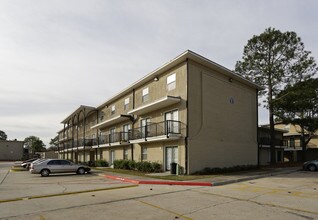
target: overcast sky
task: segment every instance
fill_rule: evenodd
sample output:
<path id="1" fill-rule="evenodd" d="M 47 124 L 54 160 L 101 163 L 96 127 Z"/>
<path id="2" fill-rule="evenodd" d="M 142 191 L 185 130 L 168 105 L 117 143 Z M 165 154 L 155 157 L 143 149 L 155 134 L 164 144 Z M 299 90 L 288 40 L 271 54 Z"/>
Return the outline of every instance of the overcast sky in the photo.
<path id="1" fill-rule="evenodd" d="M 82 104 L 86 105 L 97 106 L 144 76 L 188 49 L 200 54 L 230 69 L 234 69 L 236 61 L 241 59 L 244 46 L 253 35 L 258 35 L 270 26 L 283 31 L 295 31 L 305 44 L 305 49 L 310 50 L 317 61 L 318 55 L 318 0 L 262 0 L 234 0 L 230 1 L 196 0 L 191 1 L 183 0 L 129 0 L 125 1 L 117 0 L 110 1 L 104 0 L 40 0 L 24 1 L 0 0 L 0 130 L 5 131 L 9 139 L 23 140 L 27 136 L 34 135 L 39 137 L 47 144 L 63 126 L 60 122 Z M 266 110 L 260 110 L 259 122 L 263 124 L 268 122 Z"/>

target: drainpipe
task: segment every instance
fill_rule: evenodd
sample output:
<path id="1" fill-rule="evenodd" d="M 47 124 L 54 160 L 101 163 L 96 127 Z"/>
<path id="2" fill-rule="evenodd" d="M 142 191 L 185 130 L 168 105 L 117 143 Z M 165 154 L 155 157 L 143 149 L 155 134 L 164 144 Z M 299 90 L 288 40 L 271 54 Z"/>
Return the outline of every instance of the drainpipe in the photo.
<path id="1" fill-rule="evenodd" d="M 135 89 L 133 89 L 132 92 L 133 96 L 132 97 L 132 109 L 135 109 Z M 134 160 L 134 144 L 131 144 L 131 160 Z M 133 116 L 132 126 L 132 130 L 134 130 L 134 127 L 135 121 Z"/>
<path id="2" fill-rule="evenodd" d="M 256 127 L 257 131 L 256 129 L 257 133 L 257 165 L 259 168 L 260 164 L 260 149 L 259 149 L 260 147 L 258 141 L 259 136 L 258 121 L 258 89 L 256 89 Z"/>
<path id="3" fill-rule="evenodd" d="M 187 96 L 186 107 L 187 112 L 186 125 L 186 129 L 185 146 L 185 173 L 188 174 L 189 174 L 188 171 L 188 140 L 189 130 L 188 126 L 189 118 L 189 61 L 187 57 L 186 62 L 186 66 L 187 84 L 186 91 Z"/>
<path id="4" fill-rule="evenodd" d="M 83 129 L 84 129 L 83 132 L 83 158 L 84 156 L 83 160 L 84 164 L 85 162 L 85 134 L 86 122 L 85 111 L 85 107 L 83 110 L 83 124 L 84 122 Z"/>

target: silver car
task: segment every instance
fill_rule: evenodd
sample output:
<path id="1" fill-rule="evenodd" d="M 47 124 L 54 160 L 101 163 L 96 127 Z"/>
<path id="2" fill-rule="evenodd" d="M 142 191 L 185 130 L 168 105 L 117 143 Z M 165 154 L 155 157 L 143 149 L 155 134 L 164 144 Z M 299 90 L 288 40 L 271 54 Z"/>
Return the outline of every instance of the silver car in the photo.
<path id="1" fill-rule="evenodd" d="M 304 171 L 305 170 L 315 171 L 318 170 L 318 159 L 315 160 L 309 161 L 308 161 L 303 164 Z"/>
<path id="2" fill-rule="evenodd" d="M 44 177 L 48 176 L 52 173 L 70 173 L 85 174 L 85 172 L 89 172 L 90 171 L 90 167 L 83 165 L 75 164 L 72 162 L 67 160 L 61 159 L 48 159 L 40 161 L 37 163 L 32 163 L 31 166 L 30 173 L 35 174 L 40 174 Z"/>

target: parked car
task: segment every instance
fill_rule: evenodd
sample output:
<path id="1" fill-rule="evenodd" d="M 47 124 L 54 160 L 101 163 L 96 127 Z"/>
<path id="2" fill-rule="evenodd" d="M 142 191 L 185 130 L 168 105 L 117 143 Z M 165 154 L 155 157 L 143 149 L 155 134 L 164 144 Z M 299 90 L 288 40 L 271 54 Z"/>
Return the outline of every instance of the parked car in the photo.
<path id="1" fill-rule="evenodd" d="M 40 174 L 44 177 L 48 176 L 52 173 L 71 173 L 73 172 L 79 174 L 85 174 L 85 173 L 90 171 L 90 167 L 83 165 L 76 164 L 70 161 L 62 159 L 45 159 L 47 160 L 40 161 L 36 163 L 32 163 L 31 166 L 30 173 L 35 174 Z"/>
<path id="2" fill-rule="evenodd" d="M 30 167 L 29 166 L 32 162 L 37 160 L 39 158 L 33 158 L 22 162 L 21 165 L 21 167 L 26 168 Z"/>
<path id="3" fill-rule="evenodd" d="M 310 161 L 308 161 L 303 164 L 304 171 L 305 170 L 314 171 L 318 170 L 318 159 Z"/>

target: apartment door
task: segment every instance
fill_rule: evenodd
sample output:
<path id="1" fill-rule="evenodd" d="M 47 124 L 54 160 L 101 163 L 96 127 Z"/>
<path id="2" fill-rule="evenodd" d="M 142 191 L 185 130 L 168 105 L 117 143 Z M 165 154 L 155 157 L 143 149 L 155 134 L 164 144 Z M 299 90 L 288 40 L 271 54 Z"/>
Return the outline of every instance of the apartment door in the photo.
<path id="1" fill-rule="evenodd" d="M 172 111 L 165 113 L 165 117 L 167 133 L 180 133 L 179 130 L 178 114 L 178 110 L 173 110 L 175 111 Z"/>
<path id="2" fill-rule="evenodd" d="M 173 146 L 171 147 L 166 147 L 165 150 L 165 169 L 166 171 L 170 171 L 171 167 L 171 163 L 176 162 L 174 163 L 178 163 L 178 148 L 177 146 Z"/>
<path id="3" fill-rule="evenodd" d="M 147 119 L 142 119 L 141 122 L 141 138 L 145 138 L 146 136 L 146 127 L 150 122 L 150 118 L 145 118 Z"/>

